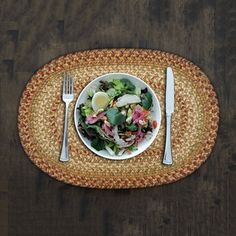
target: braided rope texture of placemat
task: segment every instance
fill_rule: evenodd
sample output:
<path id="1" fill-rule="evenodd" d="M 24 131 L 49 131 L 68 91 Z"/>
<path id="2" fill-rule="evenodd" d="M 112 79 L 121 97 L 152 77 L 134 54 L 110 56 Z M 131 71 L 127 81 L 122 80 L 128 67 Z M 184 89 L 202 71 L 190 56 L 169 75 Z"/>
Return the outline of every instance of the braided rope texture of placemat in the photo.
<path id="1" fill-rule="evenodd" d="M 95 188 L 137 188 L 160 185 L 174 182 L 192 173 L 207 159 L 214 145 L 217 134 L 219 118 L 218 102 L 213 87 L 205 74 L 193 63 L 183 58 L 173 54 L 154 50 L 132 49 L 100 49 L 68 54 L 51 61 L 36 72 L 28 83 L 20 101 L 18 121 L 19 134 L 23 148 L 31 160 L 44 172 L 60 181 L 74 185 Z M 83 145 L 76 132 L 73 119 L 73 112 L 76 100 L 82 89 L 91 81 L 97 77 L 110 72 L 125 72 L 139 77 L 151 86 L 160 101 L 163 118 L 158 136 L 151 146 L 143 153 L 129 160 L 117 161 L 108 160 L 97 156 L 90 151 Z M 172 66 L 175 77 L 175 110 L 172 120 L 172 141 L 174 162 L 172 166 L 165 166 L 161 164 L 163 155 L 165 132 L 164 106 L 165 86 L 165 70 L 166 66 Z M 62 142 L 64 107 L 61 97 L 61 88 L 64 70 L 70 73 L 74 76 L 75 99 L 70 106 L 69 119 L 69 145 L 70 161 L 66 163 L 58 162 Z"/>

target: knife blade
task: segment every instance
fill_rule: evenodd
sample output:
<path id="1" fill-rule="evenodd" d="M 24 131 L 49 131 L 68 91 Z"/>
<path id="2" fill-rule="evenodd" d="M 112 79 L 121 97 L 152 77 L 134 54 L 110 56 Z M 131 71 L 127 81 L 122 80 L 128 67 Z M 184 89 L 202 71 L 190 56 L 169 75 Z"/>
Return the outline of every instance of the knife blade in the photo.
<path id="1" fill-rule="evenodd" d="M 165 98 L 166 108 L 166 113 L 169 115 L 174 112 L 174 77 L 173 72 L 171 67 L 168 67 L 166 71 L 166 94 Z"/>
<path id="2" fill-rule="evenodd" d="M 166 120 L 166 135 L 165 148 L 164 157 L 162 163 L 168 165 L 172 165 L 173 161 L 172 154 L 171 135 L 171 115 L 174 111 L 174 77 L 173 72 L 171 67 L 168 67 L 166 71 L 166 89 L 165 100 Z"/>

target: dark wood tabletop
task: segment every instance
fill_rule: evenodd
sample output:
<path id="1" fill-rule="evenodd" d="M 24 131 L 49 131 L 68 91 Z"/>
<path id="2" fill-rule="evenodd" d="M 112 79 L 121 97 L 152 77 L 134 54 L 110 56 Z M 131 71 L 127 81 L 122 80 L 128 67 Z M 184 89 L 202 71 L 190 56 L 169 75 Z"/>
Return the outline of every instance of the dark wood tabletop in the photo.
<path id="1" fill-rule="evenodd" d="M 236 158 L 235 154 L 236 138 L 235 132 L 236 114 L 235 104 L 236 100 L 236 39 L 236 0 L 164 0 L 160 1 L 148 0 L 99 0 L 95 1 L 81 0 L 49 0 L 45 1 L 15 0 L 0 0 L 0 152 L 0 235 L 19 236 L 129 236 L 231 236 L 236 235 L 236 177 Z M 146 48 L 163 50 L 183 56 L 195 63 L 206 73 L 214 86 L 219 100 L 220 110 L 220 122 L 217 141 L 212 153 L 206 163 L 191 175 L 175 183 L 158 187 L 128 190 L 103 190 L 74 187 L 55 180 L 45 174 L 32 163 L 22 149 L 17 130 L 17 113 L 20 97 L 28 81 L 35 71 L 50 60 L 66 53 L 97 48 Z"/>

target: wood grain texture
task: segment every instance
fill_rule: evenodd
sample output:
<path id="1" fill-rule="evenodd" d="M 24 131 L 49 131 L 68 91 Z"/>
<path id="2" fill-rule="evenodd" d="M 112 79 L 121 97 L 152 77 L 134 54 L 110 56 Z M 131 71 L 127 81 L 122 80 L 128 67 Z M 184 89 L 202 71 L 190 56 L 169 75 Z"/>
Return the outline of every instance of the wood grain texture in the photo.
<path id="1" fill-rule="evenodd" d="M 173 236 L 230 236 L 236 235 L 236 207 L 235 196 L 236 146 L 235 123 L 236 55 L 235 39 L 236 11 L 235 1 L 211 0 L 165 0 L 161 1 L 147 0 L 112 0 L 83 1 L 69 0 L 28 1 L 1 0 L 0 17 L 0 158 L 0 235 L 18 236 L 91 235 L 154 236 L 158 235 Z M 216 90 L 220 103 L 221 119 L 217 142 L 210 158 L 203 166 L 190 176 L 176 183 L 164 186 L 145 189 L 129 190 L 99 190 L 73 187 L 56 181 L 43 173 L 31 163 L 23 151 L 19 140 L 17 126 L 17 111 L 21 94 L 27 82 L 35 71 L 50 60 L 60 55 L 70 52 L 98 48 L 117 48 L 117 47 L 161 49 L 183 56 L 200 66 L 209 77 Z"/>

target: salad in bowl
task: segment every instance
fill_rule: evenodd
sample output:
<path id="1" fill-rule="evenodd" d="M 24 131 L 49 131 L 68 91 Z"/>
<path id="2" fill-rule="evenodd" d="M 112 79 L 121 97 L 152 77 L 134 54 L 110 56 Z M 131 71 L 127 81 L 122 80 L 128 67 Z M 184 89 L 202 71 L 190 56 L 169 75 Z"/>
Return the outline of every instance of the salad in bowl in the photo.
<path id="1" fill-rule="evenodd" d="M 143 81 L 131 75 L 123 73 L 111 73 L 98 77 L 86 86 L 79 96 L 76 104 L 74 116 L 76 129 L 81 139 L 88 148 L 100 156 L 110 159 L 121 160 L 129 158 L 137 155 L 146 149 L 154 140 L 159 130 L 161 119 L 160 107 L 158 99 L 152 89 Z"/>

